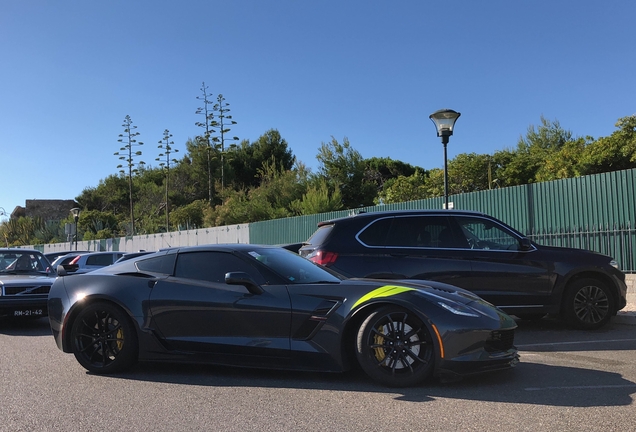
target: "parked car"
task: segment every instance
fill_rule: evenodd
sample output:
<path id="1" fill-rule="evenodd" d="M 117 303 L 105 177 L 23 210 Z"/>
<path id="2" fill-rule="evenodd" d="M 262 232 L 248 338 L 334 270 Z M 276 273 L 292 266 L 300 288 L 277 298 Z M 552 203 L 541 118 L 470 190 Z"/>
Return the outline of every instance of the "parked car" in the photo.
<path id="1" fill-rule="evenodd" d="M 78 274 L 86 273 L 112 264 L 124 255 L 124 252 L 117 252 L 107 251 L 105 252 L 94 252 L 75 254 L 75 253 L 64 256 L 65 262 L 56 265 L 55 269 L 59 275 Z M 69 261 L 66 259 L 70 257 L 74 257 Z"/>
<path id="2" fill-rule="evenodd" d="M 366 213 L 320 222 L 316 231 L 299 250 L 300 255 L 350 277 L 397 279 L 423 279 L 441 281 L 467 289 L 504 310 L 521 318 L 540 318 L 548 313 L 565 318 L 572 326 L 585 329 L 599 328 L 626 305 L 626 291 L 625 276 L 611 257 L 585 250 L 543 246 L 531 241 L 513 228 L 498 220 L 483 213 L 454 210 L 415 210 Z"/>
<path id="3" fill-rule="evenodd" d="M 153 253 L 154 252 L 148 251 L 140 251 L 136 252 L 124 253 L 124 255 L 115 261 L 116 263 L 124 261 L 135 258 Z"/>
<path id="4" fill-rule="evenodd" d="M 44 255 L 50 263 L 53 263 L 59 257 L 74 253 L 76 254 L 83 253 L 87 253 L 91 251 L 80 251 L 70 250 L 68 251 L 60 251 L 44 253 Z"/>
<path id="5" fill-rule="evenodd" d="M 55 278 L 55 274 L 47 271 L 49 263 L 42 253 L 36 250 L 11 248 L 0 248 L 0 318 L 7 318 L 41 317 L 47 315 L 47 301 L 49 290 Z"/>
<path id="6" fill-rule="evenodd" d="M 50 270 L 57 272 L 57 270 L 60 265 L 64 267 L 64 269 L 68 271 L 70 268 L 69 266 L 70 262 L 83 252 L 71 252 L 64 255 L 59 256 L 51 262 Z"/>
<path id="7" fill-rule="evenodd" d="M 370 377 L 390 387 L 415 385 L 432 376 L 452 376 L 510 368 L 518 362 L 518 354 L 514 344 L 515 320 L 468 291 L 437 282 L 389 282 L 374 280 L 349 280 L 282 248 L 244 244 L 227 244 L 169 249 L 74 277 L 58 277 L 49 294 L 50 325 L 57 345 L 62 351 L 73 354 L 83 367 L 94 373 L 110 373 L 127 369 L 137 361 L 203 362 L 224 365 L 340 372 L 349 369 L 357 362 Z"/>

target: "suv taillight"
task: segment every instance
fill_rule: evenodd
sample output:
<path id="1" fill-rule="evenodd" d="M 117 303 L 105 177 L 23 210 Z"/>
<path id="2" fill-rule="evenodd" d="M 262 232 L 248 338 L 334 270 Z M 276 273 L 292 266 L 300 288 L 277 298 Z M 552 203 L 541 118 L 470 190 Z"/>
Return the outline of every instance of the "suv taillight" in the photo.
<path id="1" fill-rule="evenodd" d="M 70 261 L 68 265 L 76 265 L 80 258 L 80 256 L 75 257 L 71 262 Z"/>
<path id="2" fill-rule="evenodd" d="M 337 260 L 338 254 L 334 252 L 330 252 L 318 250 L 309 256 L 307 258 L 311 261 L 320 265 L 325 266 L 332 264 Z"/>

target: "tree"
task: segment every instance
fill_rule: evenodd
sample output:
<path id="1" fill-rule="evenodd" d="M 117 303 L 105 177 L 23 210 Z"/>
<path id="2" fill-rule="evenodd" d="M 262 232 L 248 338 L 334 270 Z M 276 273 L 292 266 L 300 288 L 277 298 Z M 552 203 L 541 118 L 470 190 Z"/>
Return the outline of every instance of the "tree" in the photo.
<path id="1" fill-rule="evenodd" d="M 205 210 L 209 208 L 209 206 L 206 200 L 196 200 L 187 205 L 174 209 L 172 213 L 172 218 L 174 222 L 179 228 L 184 227 L 187 229 L 192 229 L 202 227 L 204 223 Z"/>
<path id="2" fill-rule="evenodd" d="M 111 238 L 117 234 L 118 220 L 112 213 L 92 209 L 81 211 L 78 223 L 78 232 L 80 231 L 84 233 L 83 240 L 106 239 Z"/>
<path id="3" fill-rule="evenodd" d="M 173 174 L 173 182 L 175 189 L 184 195 L 173 196 L 175 200 L 174 204 L 179 206 L 187 204 L 195 200 L 206 199 L 210 206 L 210 191 L 213 191 L 214 183 L 210 187 L 209 180 L 207 158 L 208 148 L 201 136 L 194 139 L 188 139 L 186 142 L 186 154 L 179 164 L 174 167 Z M 213 201 L 217 194 L 213 193 L 212 197 Z M 216 159 L 211 160 L 214 163 Z"/>
<path id="4" fill-rule="evenodd" d="M 310 185 L 302 198 L 293 202 L 291 207 L 295 214 L 300 215 L 308 215 L 336 211 L 342 209 L 342 198 L 339 187 L 336 186 L 332 191 L 324 178 L 320 178 L 315 185 Z"/>
<path id="5" fill-rule="evenodd" d="M 636 167 L 636 114 L 634 115 L 620 118 L 615 125 L 619 129 L 613 132 L 609 137 L 603 137 L 588 145 L 580 158 L 580 171 L 582 175 L 590 174 L 634 168 Z"/>
<path id="6" fill-rule="evenodd" d="M 133 189 L 133 173 L 138 173 L 138 168 L 134 168 L 140 165 L 144 165 L 144 161 L 134 162 L 134 158 L 143 154 L 140 150 L 133 151 L 134 147 L 143 145 L 143 142 L 137 142 L 136 138 L 140 133 L 133 131 L 138 127 L 132 125 L 132 121 L 129 115 L 126 115 L 123 125 L 124 129 L 124 133 L 119 135 L 118 142 L 124 144 L 119 151 L 114 153 L 121 160 L 126 161 L 127 172 L 123 169 L 125 165 L 121 164 L 117 166 L 122 175 L 127 175 L 128 178 L 129 192 L 131 236 L 135 234 L 134 218 Z"/>
<path id="7" fill-rule="evenodd" d="M 208 199 L 211 206 L 213 202 L 212 157 L 212 151 L 220 156 L 221 184 L 221 190 L 225 185 L 225 160 L 226 150 L 232 150 L 237 146 L 233 143 L 226 148 L 226 142 L 236 142 L 240 139 L 236 136 L 230 137 L 226 136 L 230 131 L 229 125 L 237 124 L 230 114 L 229 104 L 225 102 L 223 95 L 219 94 L 216 99 L 216 104 L 212 100 L 212 94 L 207 93 L 207 88 L 203 82 L 201 90 L 203 95 L 196 98 L 203 101 L 203 107 L 197 108 L 196 113 L 205 116 L 205 122 L 195 122 L 196 125 L 205 129 L 204 135 L 199 137 L 199 141 L 203 142 L 207 150 L 208 188 Z"/>
<path id="8" fill-rule="evenodd" d="M 504 181 L 507 186 L 519 185 L 533 183 L 537 181 L 537 174 L 548 158 L 553 154 L 559 152 L 566 143 L 572 140 L 572 133 L 563 129 L 560 125 L 558 121 L 550 121 L 541 116 L 541 125 L 537 127 L 533 125 L 529 127 L 525 138 L 521 137 L 518 142 L 516 151 L 510 151 L 512 157 L 508 159 L 508 163 L 504 166 L 500 172 L 500 179 Z"/>
<path id="9" fill-rule="evenodd" d="M 81 208 L 90 209 L 106 212 L 110 212 L 115 215 L 119 215 L 128 211 L 128 196 L 127 192 L 128 186 L 125 177 L 114 175 L 110 175 L 104 179 L 100 180 L 98 186 L 85 188 L 80 195 L 74 200 L 79 203 Z"/>
<path id="10" fill-rule="evenodd" d="M 576 177 L 581 175 L 581 157 L 585 154 L 586 148 L 592 139 L 589 137 L 585 138 L 580 138 L 566 142 L 558 151 L 547 154 L 544 162 L 537 171 L 534 179 L 538 182 L 545 182 L 560 179 Z"/>
<path id="11" fill-rule="evenodd" d="M 449 183 L 449 192 L 452 194 L 467 193 L 482 190 L 487 190 L 490 188 L 489 183 L 489 178 L 492 172 L 492 157 L 485 154 L 470 153 L 470 154 L 463 153 L 458 155 L 448 163 Z"/>
<path id="12" fill-rule="evenodd" d="M 421 170 L 417 170 L 412 175 L 408 176 L 401 175 L 396 178 L 393 178 L 386 181 L 383 188 L 380 192 L 375 200 L 375 204 L 387 204 L 403 202 L 428 198 L 430 196 L 426 186 L 427 180 L 427 175 Z"/>
<path id="13" fill-rule="evenodd" d="M 46 224 L 41 218 L 23 217 L 16 218 L 18 219 L 12 218 L 0 225 L 0 232 L 2 239 L 6 247 L 32 245 L 38 243 L 36 233 L 46 229 Z"/>
<path id="14" fill-rule="evenodd" d="M 214 95 L 206 93 L 208 88 L 203 81 L 201 89 L 203 97 L 197 96 L 196 98 L 203 101 L 203 107 L 198 107 L 195 113 L 204 116 L 204 121 L 195 123 L 196 126 L 204 128 L 205 131 L 203 137 L 197 137 L 197 145 L 201 142 L 206 146 L 207 165 L 208 187 L 208 201 L 211 206 L 213 199 L 213 191 L 212 186 L 213 182 L 212 177 L 212 167 L 211 163 L 212 159 L 212 134 L 216 125 L 214 118 L 214 114 L 212 105 L 213 101 L 209 98 Z"/>
<path id="15" fill-rule="evenodd" d="M 218 136 L 214 136 L 213 140 L 218 150 L 220 150 L 221 170 L 221 189 L 225 188 L 225 180 L 224 159 L 226 152 L 226 141 L 236 142 L 240 139 L 236 136 L 229 138 L 225 135 L 230 132 L 230 128 L 227 126 L 237 124 L 228 113 L 230 112 L 229 105 L 221 93 L 217 97 L 217 102 L 213 107 L 213 111 L 217 113 L 216 117 L 220 120 L 213 120 L 212 125 L 214 128 L 213 133 L 218 131 Z M 230 144 L 229 148 L 230 150 L 235 148 L 237 144 Z"/>
<path id="16" fill-rule="evenodd" d="M 247 140 L 242 141 L 239 147 L 234 151 L 232 159 L 230 163 L 234 172 L 235 182 L 238 188 L 254 187 L 259 186 L 262 179 L 258 173 L 266 164 L 273 164 L 272 166 L 282 172 L 292 169 L 295 159 L 292 152 L 288 147 L 287 142 L 283 139 L 278 131 L 274 129 L 270 129 L 264 134 L 259 137 L 257 141 L 251 143 Z"/>
<path id="17" fill-rule="evenodd" d="M 423 169 L 419 167 L 415 167 L 409 164 L 386 157 L 381 158 L 373 157 L 365 160 L 366 170 L 365 175 L 365 179 L 372 182 L 376 185 L 378 193 L 382 190 L 386 182 L 392 179 L 396 179 L 401 176 L 408 177 L 412 175 L 418 170 L 423 171 Z"/>
<path id="18" fill-rule="evenodd" d="M 178 152 L 178 150 L 172 148 L 174 142 L 169 139 L 173 136 L 170 134 L 168 129 L 165 129 L 163 139 L 159 141 L 158 148 L 163 151 L 156 160 L 161 162 L 158 164 L 165 170 L 165 205 L 166 227 L 166 232 L 170 232 L 169 215 L 169 184 L 170 164 L 171 162 L 176 164 L 179 161 L 170 158 L 170 154 Z"/>
<path id="19" fill-rule="evenodd" d="M 316 157 L 320 164 L 319 169 L 319 174 L 323 176 L 331 186 L 336 185 L 340 187 L 344 208 L 354 208 L 371 205 L 377 193 L 375 184 L 365 178 L 366 168 L 365 162 L 359 152 L 352 148 L 346 136 L 341 145 L 333 136 L 331 142 L 322 144 Z"/>

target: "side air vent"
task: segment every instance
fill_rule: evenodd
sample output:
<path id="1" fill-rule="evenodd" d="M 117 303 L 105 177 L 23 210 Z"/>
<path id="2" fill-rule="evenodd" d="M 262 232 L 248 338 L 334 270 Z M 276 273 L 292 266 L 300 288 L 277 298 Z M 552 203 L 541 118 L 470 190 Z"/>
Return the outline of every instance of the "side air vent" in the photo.
<path id="1" fill-rule="evenodd" d="M 341 301 L 331 300 L 323 300 L 318 306 L 307 318 L 298 329 L 295 333 L 292 338 L 298 340 L 306 340 L 311 338 L 328 318 L 330 314 L 334 311 L 341 305 Z"/>

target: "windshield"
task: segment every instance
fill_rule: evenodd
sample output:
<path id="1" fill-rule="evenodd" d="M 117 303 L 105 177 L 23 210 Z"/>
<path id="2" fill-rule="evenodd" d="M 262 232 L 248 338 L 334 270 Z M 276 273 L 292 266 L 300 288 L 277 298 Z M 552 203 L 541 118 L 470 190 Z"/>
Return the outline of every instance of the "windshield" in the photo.
<path id="1" fill-rule="evenodd" d="M 14 274 L 45 273 L 49 264 L 45 257 L 38 252 L 32 251 L 0 251 L 0 274 Z"/>
<path id="2" fill-rule="evenodd" d="M 293 284 L 330 283 L 338 283 L 342 280 L 340 276 L 294 253 L 284 249 L 270 248 L 256 248 L 248 252 L 250 256 L 271 270 L 280 275 Z"/>

